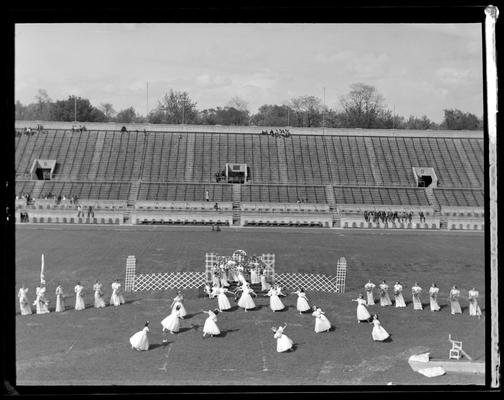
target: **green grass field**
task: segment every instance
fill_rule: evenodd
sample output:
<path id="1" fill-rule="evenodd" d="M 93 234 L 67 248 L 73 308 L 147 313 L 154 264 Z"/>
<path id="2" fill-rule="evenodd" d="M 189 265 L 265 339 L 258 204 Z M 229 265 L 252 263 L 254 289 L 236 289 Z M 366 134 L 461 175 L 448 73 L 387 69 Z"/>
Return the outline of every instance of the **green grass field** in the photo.
<path id="1" fill-rule="evenodd" d="M 21 282 L 30 287 L 30 300 L 34 299 L 35 287 L 39 280 L 41 252 L 45 254 L 46 276 L 51 309 L 55 303 L 54 290 L 60 280 L 68 295 L 66 313 L 25 316 L 16 315 L 17 385 L 112 385 L 321 385 L 452 384 L 485 384 L 482 376 L 449 374 L 436 378 L 427 378 L 411 370 L 406 360 L 411 354 L 429 349 L 433 358 L 447 358 L 449 348 L 448 333 L 464 342 L 464 349 L 477 361 L 485 360 L 485 316 L 479 320 L 468 315 L 467 300 L 461 299 L 464 315 L 450 316 L 449 306 L 436 313 L 412 310 L 410 288 L 416 280 L 426 291 L 434 280 L 440 288 L 440 305 L 446 305 L 449 288 L 456 283 L 465 297 L 469 288 L 476 286 L 480 292 L 480 305 L 484 313 L 484 237 L 482 233 L 348 231 L 313 229 L 225 229 L 221 232 L 211 232 L 209 228 L 139 227 L 102 227 L 38 225 L 16 227 L 16 294 Z M 97 278 L 104 282 L 107 295 L 111 293 L 110 284 L 116 277 L 123 281 L 127 255 L 137 256 L 137 273 L 204 270 L 204 254 L 209 251 L 227 255 L 241 248 L 251 254 L 276 253 L 276 271 L 334 274 L 338 257 L 345 256 L 348 264 L 346 293 L 341 295 L 316 292 L 308 292 L 312 303 L 322 307 L 335 329 L 327 333 L 314 334 L 314 318 L 309 314 L 301 316 L 295 311 L 296 296 L 288 296 L 283 302 L 291 307 L 286 311 L 273 313 L 266 297 L 257 297 L 258 309 L 247 313 L 238 308 L 218 315 L 222 336 L 202 339 L 202 328 L 205 317 L 199 310 L 215 308 L 218 301 L 199 297 L 196 289 L 184 291 L 189 318 L 183 319 L 181 333 L 170 336 L 168 345 L 162 345 L 161 321 L 167 314 L 175 291 L 127 293 L 125 305 L 97 310 L 90 308 L 77 312 L 71 309 L 74 303 L 73 288 L 78 280 L 88 289 L 86 304 L 92 305 L 91 286 Z M 374 343 L 371 338 L 372 325 L 356 323 L 354 299 L 369 278 L 376 283 L 384 279 L 391 284 L 398 279 L 405 287 L 406 309 L 369 307 L 370 311 L 378 313 L 384 327 L 392 336 L 391 343 Z M 141 353 L 131 350 L 128 339 L 147 319 L 151 322 L 150 351 Z M 288 324 L 286 332 L 298 345 L 292 353 L 277 353 L 271 327 L 284 322 Z"/>

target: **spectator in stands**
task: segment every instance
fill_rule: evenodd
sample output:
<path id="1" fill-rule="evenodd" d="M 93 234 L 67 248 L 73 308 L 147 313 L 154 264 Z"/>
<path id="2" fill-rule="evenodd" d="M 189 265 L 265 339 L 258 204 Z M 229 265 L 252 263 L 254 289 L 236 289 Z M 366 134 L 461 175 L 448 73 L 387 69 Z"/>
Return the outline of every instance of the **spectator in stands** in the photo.
<path id="1" fill-rule="evenodd" d="M 364 218 L 367 224 L 368 221 L 369 223 L 369 215 L 367 210 L 365 210 L 364 213 Z"/>
<path id="2" fill-rule="evenodd" d="M 412 219 L 413 213 L 411 210 L 408 214 L 408 220 L 410 224 L 412 223 Z"/>
<path id="3" fill-rule="evenodd" d="M 425 217 L 423 211 L 420 211 L 419 214 L 421 224 L 423 221 L 425 224 Z"/>
<path id="4" fill-rule="evenodd" d="M 58 206 L 61 202 L 62 198 L 61 194 L 59 195 L 58 196 L 56 200 L 56 204 L 58 204 Z"/>
<path id="5" fill-rule="evenodd" d="M 208 202 L 209 202 L 210 197 L 209 196 L 209 191 L 207 190 L 205 190 L 205 201 Z"/>
<path id="6" fill-rule="evenodd" d="M 219 209 L 219 207 L 217 201 L 214 205 L 214 208 L 217 212 Z"/>
<path id="7" fill-rule="evenodd" d="M 80 218 L 82 214 L 83 217 L 84 215 L 84 213 L 83 213 L 81 205 L 78 205 L 77 210 L 78 210 L 77 217 Z"/>
<path id="8" fill-rule="evenodd" d="M 88 206 L 88 210 L 87 217 L 90 218 L 94 218 L 94 211 L 92 206 L 90 205 Z"/>
<path id="9" fill-rule="evenodd" d="M 121 131 L 122 132 L 127 132 L 127 128 L 124 126 L 122 126 Z"/>

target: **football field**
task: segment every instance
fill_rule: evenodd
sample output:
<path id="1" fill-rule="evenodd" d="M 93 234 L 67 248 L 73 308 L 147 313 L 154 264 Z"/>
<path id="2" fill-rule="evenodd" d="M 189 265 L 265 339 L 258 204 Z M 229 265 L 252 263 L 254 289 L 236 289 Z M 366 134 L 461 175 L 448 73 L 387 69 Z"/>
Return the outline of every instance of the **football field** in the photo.
<path id="1" fill-rule="evenodd" d="M 21 316 L 16 309 L 16 368 L 18 385 L 363 385 L 484 384 L 484 376 L 448 374 L 435 378 L 427 378 L 413 371 L 407 362 L 409 355 L 428 350 L 433 358 L 447 359 L 450 346 L 448 334 L 463 342 L 464 350 L 476 361 L 485 361 L 485 286 L 484 234 L 479 232 L 371 231 L 312 229 L 225 228 L 220 232 L 212 232 L 210 228 L 149 226 L 117 227 L 37 225 L 17 225 L 16 230 L 16 293 L 22 283 L 30 288 L 29 299 L 33 302 L 40 275 L 40 256 L 45 253 L 45 274 L 51 311 L 55 305 L 54 291 L 59 280 L 65 290 L 67 311 L 57 314 Z M 111 293 L 110 285 L 116 277 L 124 284 L 126 256 L 136 255 L 138 273 L 181 271 L 203 271 L 206 251 L 229 256 L 239 248 L 250 254 L 274 253 L 276 257 L 276 272 L 293 272 L 335 275 L 338 257 L 345 257 L 348 265 L 345 294 L 307 292 L 311 303 L 321 307 L 334 327 L 330 332 L 315 334 L 314 319 L 310 313 L 301 316 L 295 311 L 296 295 L 282 298 L 288 309 L 274 314 L 269 307 L 268 298 L 260 295 L 254 300 L 259 307 L 247 313 L 234 306 L 231 311 L 218 314 L 218 325 L 223 333 L 220 337 L 202 338 L 202 329 L 206 315 L 200 311 L 217 308 L 217 300 L 200 297 L 197 289 L 184 290 L 185 306 L 189 314 L 181 323 L 181 332 L 168 336 L 168 344 L 163 344 L 160 321 L 170 313 L 169 306 L 177 291 L 125 293 L 126 305 L 93 309 L 92 286 L 96 279 L 102 280 L 108 301 Z M 378 314 L 383 326 L 392 336 L 389 343 L 373 342 L 371 338 L 372 324 L 357 324 L 355 299 L 369 278 L 377 284 L 385 279 L 391 287 L 396 280 L 403 284 L 407 308 L 371 306 L 368 311 Z M 285 333 L 297 344 L 291 353 L 277 353 L 271 327 L 285 323 L 287 327 Z M 132 351 L 128 338 L 143 327 L 145 320 L 150 320 L 150 350 L 145 352 Z M 479 288 L 482 319 L 468 315 L 467 291 L 472 287 Z M 447 293 L 455 283 L 461 290 L 462 315 L 451 316 Z M 441 311 L 433 314 L 428 308 L 428 288 L 434 281 L 439 286 Z M 411 303 L 411 287 L 416 281 L 423 287 L 424 311 L 413 311 Z M 75 311 L 73 288 L 79 280 L 85 287 L 87 310 Z"/>

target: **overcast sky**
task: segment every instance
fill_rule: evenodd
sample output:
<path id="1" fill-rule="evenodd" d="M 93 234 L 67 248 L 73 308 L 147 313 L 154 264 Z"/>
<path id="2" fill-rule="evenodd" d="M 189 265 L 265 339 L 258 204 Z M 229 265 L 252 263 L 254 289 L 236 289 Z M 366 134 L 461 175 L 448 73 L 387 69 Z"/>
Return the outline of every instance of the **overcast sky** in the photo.
<path id="1" fill-rule="evenodd" d="M 141 114 L 145 114 L 147 107 L 147 82 L 149 82 L 149 109 L 154 108 L 159 98 L 170 89 L 187 91 L 199 109 L 223 106 L 233 97 L 238 96 L 247 102 L 252 113 L 262 104 L 283 104 L 294 96 L 313 95 L 323 99 L 325 87 L 327 107 L 340 108 L 338 98 L 348 92 L 351 84 L 361 82 L 375 86 L 384 97 L 390 109 L 405 117 L 426 115 L 436 122 L 441 122 L 444 108 L 456 108 L 482 116 L 483 104 L 481 24 L 17 24 L 15 40 L 15 97 L 24 104 L 34 102 L 38 89 L 45 89 L 52 100 L 65 99 L 72 94 L 88 98 L 96 107 L 105 102 L 112 103 L 116 111 L 132 106 Z"/>

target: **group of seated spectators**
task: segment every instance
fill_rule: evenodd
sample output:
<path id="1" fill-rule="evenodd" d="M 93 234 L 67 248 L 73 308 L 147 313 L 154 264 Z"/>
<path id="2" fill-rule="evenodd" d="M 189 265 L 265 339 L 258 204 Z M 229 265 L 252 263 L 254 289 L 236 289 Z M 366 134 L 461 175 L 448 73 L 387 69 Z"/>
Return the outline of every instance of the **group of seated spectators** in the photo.
<path id="1" fill-rule="evenodd" d="M 298 198 L 296 202 L 298 204 L 305 203 L 308 201 L 304 198 Z"/>
<path id="2" fill-rule="evenodd" d="M 223 171 L 219 171 L 214 174 L 216 182 L 218 183 L 226 180 L 226 177 L 225 170 L 221 170 Z"/>
<path id="3" fill-rule="evenodd" d="M 79 132 L 87 131 L 87 129 L 85 125 L 72 125 L 72 131 L 81 131 Z"/>
<path id="4" fill-rule="evenodd" d="M 27 211 L 21 211 L 20 214 L 20 222 L 29 222 L 29 218 L 28 213 Z"/>
<path id="5" fill-rule="evenodd" d="M 400 212 L 396 211 L 377 211 L 373 210 L 369 211 L 365 210 L 363 214 L 366 222 L 380 222 L 384 223 L 389 222 L 399 222 L 403 223 L 407 222 L 410 223 L 412 222 L 413 212 L 411 211 L 407 212 L 407 211 Z M 419 211 L 420 222 L 425 222 L 425 217 L 423 211 Z"/>
<path id="6" fill-rule="evenodd" d="M 25 199 L 26 203 L 26 205 L 28 205 L 32 204 L 34 199 L 31 197 L 29 193 L 23 193 L 25 194 L 20 193 L 19 195 L 16 195 L 16 200 Z"/>
<path id="7" fill-rule="evenodd" d="M 279 128 L 281 129 L 269 130 L 271 131 L 265 130 L 261 131 L 261 135 L 269 135 L 275 137 L 288 137 L 292 135 L 288 129 Z"/>
<path id="8" fill-rule="evenodd" d="M 43 126 L 39 124 L 38 124 L 36 128 L 29 128 L 31 127 L 24 128 L 24 130 L 15 129 L 15 136 L 18 137 L 22 136 L 24 134 L 28 136 L 32 136 L 36 134 L 41 133 L 47 134 L 48 132 L 43 130 Z"/>

